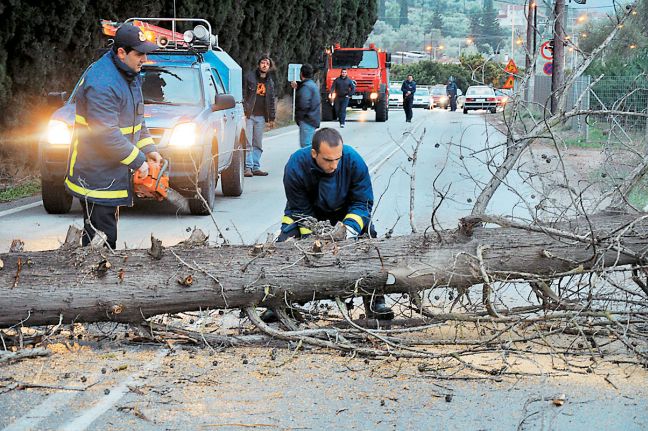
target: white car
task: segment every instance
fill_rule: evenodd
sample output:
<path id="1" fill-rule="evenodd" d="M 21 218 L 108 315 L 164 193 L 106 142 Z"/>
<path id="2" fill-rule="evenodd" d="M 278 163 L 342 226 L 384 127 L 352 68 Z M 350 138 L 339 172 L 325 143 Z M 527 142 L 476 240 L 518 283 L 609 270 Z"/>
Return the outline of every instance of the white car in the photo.
<path id="1" fill-rule="evenodd" d="M 430 90 L 426 87 L 417 87 L 417 88 L 414 94 L 413 107 L 418 107 L 429 108 L 430 102 Z"/>
<path id="2" fill-rule="evenodd" d="M 494 90 L 488 86 L 478 85 L 476 86 L 470 86 L 467 91 L 465 96 L 463 108 L 463 113 L 467 114 L 469 110 L 487 110 L 494 114 L 496 113 L 497 103 L 497 99 Z"/>
<path id="3" fill-rule="evenodd" d="M 400 87 L 394 86 L 390 86 L 389 93 L 388 107 L 391 108 L 403 107 L 403 100 L 402 91 L 401 93 Z"/>

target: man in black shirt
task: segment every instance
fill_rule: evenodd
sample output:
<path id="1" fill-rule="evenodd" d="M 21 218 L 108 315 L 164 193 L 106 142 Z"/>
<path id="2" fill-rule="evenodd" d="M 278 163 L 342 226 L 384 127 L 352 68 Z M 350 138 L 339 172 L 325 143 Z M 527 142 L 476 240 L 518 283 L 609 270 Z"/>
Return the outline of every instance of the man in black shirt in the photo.
<path id="1" fill-rule="evenodd" d="M 341 129 L 345 127 L 346 112 L 349 102 L 355 91 L 355 82 L 347 76 L 347 69 L 341 69 L 341 75 L 334 80 L 331 89 L 331 91 L 334 103 L 335 109 Z"/>
<path id="2" fill-rule="evenodd" d="M 263 150 L 262 145 L 263 134 L 267 122 L 269 129 L 274 127 L 276 107 L 274 82 L 268 74 L 271 68 L 272 62 L 269 56 L 264 55 L 259 59 L 257 69 L 246 74 L 243 87 L 244 93 L 244 107 L 246 118 L 247 153 L 246 166 L 244 173 L 245 177 L 260 176 L 267 176 L 269 173 L 260 169 L 260 161 Z"/>

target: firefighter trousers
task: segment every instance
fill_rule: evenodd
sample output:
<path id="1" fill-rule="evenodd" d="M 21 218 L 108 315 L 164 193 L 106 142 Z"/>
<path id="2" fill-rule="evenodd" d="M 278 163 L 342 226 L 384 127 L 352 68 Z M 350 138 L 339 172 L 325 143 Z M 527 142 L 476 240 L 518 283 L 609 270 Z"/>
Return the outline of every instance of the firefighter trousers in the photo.
<path id="1" fill-rule="evenodd" d="M 84 222 L 84 229 L 82 239 L 82 246 L 88 246 L 99 230 L 106 235 L 106 243 L 112 250 L 116 249 L 117 235 L 117 224 L 119 213 L 119 208 L 115 206 L 105 206 L 94 203 L 81 200 Z"/>

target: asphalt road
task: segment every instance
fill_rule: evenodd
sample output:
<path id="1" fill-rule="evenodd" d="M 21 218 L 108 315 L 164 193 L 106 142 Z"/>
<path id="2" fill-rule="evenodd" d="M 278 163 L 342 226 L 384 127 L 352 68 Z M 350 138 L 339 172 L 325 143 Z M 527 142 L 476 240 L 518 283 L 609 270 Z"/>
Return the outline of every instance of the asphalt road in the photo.
<path id="1" fill-rule="evenodd" d="M 414 210 L 415 223 L 419 229 L 429 225 L 432 212 L 439 200 L 433 186 L 436 176 L 436 190 L 449 191 L 437 213 L 438 220 L 444 227 L 454 227 L 459 217 L 468 213 L 483 181 L 489 178 L 489 171 L 481 161 L 494 155 L 484 151 L 486 144 L 503 140 L 501 135 L 491 127 L 486 127 L 483 113 L 464 115 L 460 112 L 416 109 L 413 123 L 405 123 L 402 110 L 390 110 L 390 120 L 385 123 L 374 123 L 372 111 L 351 111 L 346 128 L 340 129 L 345 142 L 358 150 L 370 167 L 376 201 L 374 219 L 380 234 L 392 228 L 397 235 L 409 233 L 410 184 L 411 158 L 417 140 L 421 140 L 416 166 Z M 263 169 L 270 171 L 270 176 L 246 178 L 243 195 L 237 198 L 223 197 L 219 190 L 213 218 L 226 238 L 233 243 L 265 241 L 267 234 L 278 231 L 285 201 L 282 183 L 283 168 L 290 154 L 298 148 L 298 130 L 293 126 L 270 131 L 264 139 Z M 118 247 L 140 248 L 149 246 L 151 234 L 162 240 L 165 247 L 186 239 L 191 228 L 197 227 L 208 233 L 212 240 L 217 240 L 218 234 L 212 218 L 180 213 L 168 203 L 140 202 L 132 208 L 122 208 L 119 226 Z M 63 241 L 69 225 L 83 226 L 80 207 L 77 201 L 67 215 L 50 215 L 35 198 L 26 205 L 0 206 L 0 252 L 8 251 L 11 241 L 18 238 L 25 242 L 25 250 L 41 250 L 57 248 Z M 493 201 L 491 210 L 498 214 L 511 212 L 519 198 L 503 186 Z M 518 177 L 511 179 L 518 191 L 524 190 Z M 338 123 L 323 123 L 336 128 Z"/>
<path id="2" fill-rule="evenodd" d="M 273 358 L 270 348 L 239 348 L 216 352 L 206 349 L 170 351 L 167 347 L 125 344 L 123 329 L 97 324 L 92 331 L 106 333 L 102 340 L 68 346 L 57 344 L 53 357 L 32 359 L 17 364 L 0 366 L 0 430 L 90 430 L 283 429 L 315 430 L 332 429 L 378 430 L 537 430 L 648 429 L 646 375 L 621 365 L 595 374 L 545 375 L 547 368 L 555 374 L 560 365 L 530 365 L 529 376 L 498 381 L 482 376 L 475 379 L 430 379 L 418 370 L 419 361 L 367 361 L 362 358 L 344 358 L 332 352 L 319 351 L 303 354 L 281 348 Z M 422 139 L 417 158 L 414 213 L 416 228 L 425 229 L 439 198 L 433 187 L 448 194 L 437 212 L 440 225 L 454 228 L 459 217 L 468 213 L 490 171 L 481 161 L 500 156 L 484 151 L 487 145 L 501 142 L 503 137 L 483 120 L 487 114 L 416 110 L 413 123 L 406 124 L 401 110 L 393 110 L 387 123 L 373 123 L 373 112 L 351 112 L 342 134 L 346 143 L 354 146 L 370 165 L 376 201 L 375 219 L 381 234 L 393 227 L 395 234 L 409 233 L 410 155 L 416 139 Z M 285 201 L 282 184 L 283 165 L 298 145 L 297 128 L 287 127 L 266 134 L 263 166 L 271 175 L 246 179 L 244 194 L 239 198 L 218 197 L 214 218 L 232 243 L 262 241 L 278 228 Z M 69 215 L 47 215 L 38 200 L 0 207 L 0 252 L 7 251 L 12 239 L 21 238 L 29 250 L 53 249 L 62 242 L 69 224 L 82 225 L 78 203 Z M 217 238 L 212 218 L 178 214 L 171 206 L 146 203 L 123 211 L 119 226 L 120 247 L 147 247 L 152 233 L 170 246 L 186 238 L 190 229 L 197 226 Z M 516 175 L 497 194 L 489 210 L 495 214 L 525 214 L 519 199 L 532 194 Z M 12 380 L 58 386 L 66 389 L 1 390 Z M 566 405 L 557 407 L 550 401 L 561 393 L 566 395 Z"/>

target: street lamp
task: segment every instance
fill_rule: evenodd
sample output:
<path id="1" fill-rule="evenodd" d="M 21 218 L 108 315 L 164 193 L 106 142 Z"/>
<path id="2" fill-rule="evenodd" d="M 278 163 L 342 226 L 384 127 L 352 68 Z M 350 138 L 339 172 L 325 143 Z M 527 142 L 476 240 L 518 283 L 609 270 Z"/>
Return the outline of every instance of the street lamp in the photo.
<path id="1" fill-rule="evenodd" d="M 432 51 L 433 47 L 429 45 L 427 47 L 426 45 L 426 50 L 428 53 L 430 61 L 432 61 Z"/>

